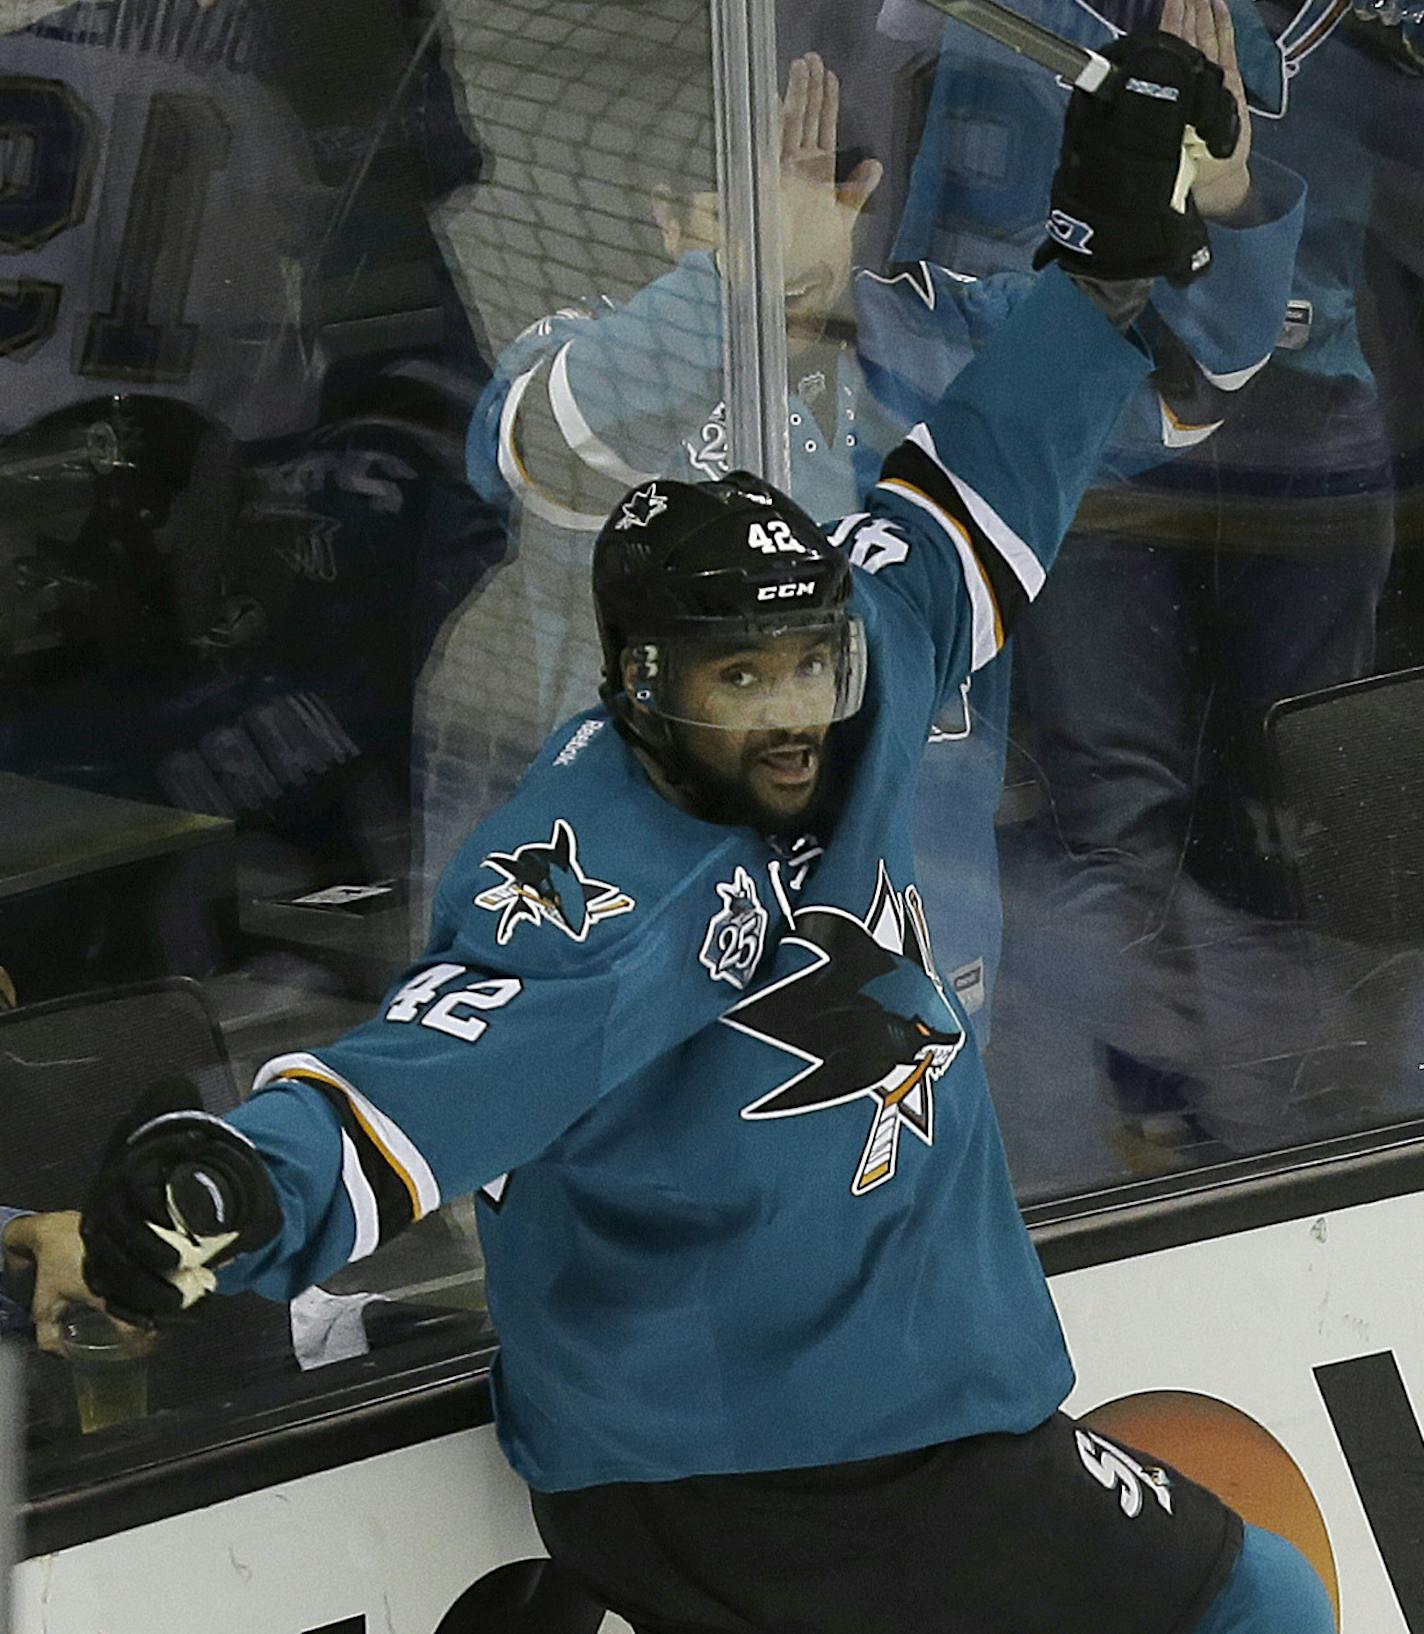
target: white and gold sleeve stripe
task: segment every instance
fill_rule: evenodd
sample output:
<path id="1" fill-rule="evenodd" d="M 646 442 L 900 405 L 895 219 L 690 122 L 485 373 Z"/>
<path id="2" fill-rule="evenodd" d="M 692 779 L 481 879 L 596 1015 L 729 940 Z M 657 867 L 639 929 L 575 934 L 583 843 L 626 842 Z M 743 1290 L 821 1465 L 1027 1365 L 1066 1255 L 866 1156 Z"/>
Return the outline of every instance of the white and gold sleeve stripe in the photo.
<path id="1" fill-rule="evenodd" d="M 1031 601 L 1042 589 L 1046 576 L 1045 569 L 1030 547 L 1018 534 L 970 484 L 951 470 L 941 457 L 928 426 L 921 422 L 912 428 L 908 438 L 929 457 L 950 482 L 962 501 L 969 516 L 1002 557 L 1022 586 L 1025 596 Z"/>
<path id="2" fill-rule="evenodd" d="M 300 1052 L 277 1057 L 262 1066 L 254 1081 L 254 1092 L 279 1079 L 312 1085 L 323 1094 L 338 1116 L 343 1135 L 343 1180 L 357 1223 L 358 1241 L 368 1232 L 373 1207 L 379 1242 L 388 1240 L 406 1225 L 439 1207 L 442 1199 L 436 1176 L 418 1147 L 393 1118 L 315 1054 Z M 348 1160 L 348 1146 L 356 1167 Z"/>

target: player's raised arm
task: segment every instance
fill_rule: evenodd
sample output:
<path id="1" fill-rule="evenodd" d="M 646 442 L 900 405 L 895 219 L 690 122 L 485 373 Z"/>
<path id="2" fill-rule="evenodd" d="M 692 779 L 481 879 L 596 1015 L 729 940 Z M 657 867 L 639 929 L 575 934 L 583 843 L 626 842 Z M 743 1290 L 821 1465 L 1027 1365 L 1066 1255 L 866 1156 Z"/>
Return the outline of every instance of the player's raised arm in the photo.
<path id="1" fill-rule="evenodd" d="M 1207 269 L 1202 222 L 1193 210 L 1180 209 L 1179 159 L 1185 127 L 1218 128 L 1236 113 L 1220 71 L 1184 41 L 1154 31 L 1125 37 L 1114 47 L 1125 89 L 1105 106 L 1077 91 L 1070 103 L 1043 259 L 1064 263 L 1042 275 L 934 408 L 889 455 L 863 514 L 845 520 L 836 535 L 856 563 L 915 606 L 934 629 L 941 692 L 995 656 L 1022 607 L 1036 595 L 1126 404 L 1142 390 L 1155 362 L 1133 327 L 1159 275 L 1187 285 Z"/>

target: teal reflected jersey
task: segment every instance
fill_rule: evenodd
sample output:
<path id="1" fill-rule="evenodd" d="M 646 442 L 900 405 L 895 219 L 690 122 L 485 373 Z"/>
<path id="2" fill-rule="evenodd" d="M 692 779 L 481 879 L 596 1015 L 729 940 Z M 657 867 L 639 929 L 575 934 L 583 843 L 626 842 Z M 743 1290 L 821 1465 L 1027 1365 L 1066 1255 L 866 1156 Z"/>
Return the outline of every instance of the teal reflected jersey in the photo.
<path id="1" fill-rule="evenodd" d="M 376 1017 L 332 1045 L 269 1063 L 252 1098 L 230 1117 L 268 1159 L 286 1223 L 275 1243 L 226 1270 L 223 1284 L 286 1297 L 364 1253 L 443 1200 L 478 1189 L 492 1312 L 502 1341 L 494 1391 L 501 1440 L 517 1472 L 543 1490 L 855 1460 L 989 1431 L 1026 1431 L 1058 1407 L 1072 1380 L 1059 1326 L 1015 1201 L 980 1060 L 963 1010 L 938 977 L 911 860 L 911 794 L 931 723 L 973 670 L 993 660 L 1016 613 L 1036 592 L 1121 409 L 1152 366 L 1057 269 L 1046 274 L 923 422 L 888 457 L 862 508 L 828 530 L 858 566 L 853 602 L 866 627 L 871 673 L 863 710 L 835 732 L 829 771 L 842 797 L 832 829 L 783 841 L 694 818 L 662 798 L 606 712 L 594 709 L 555 732 L 511 801 L 481 824 L 441 880 L 428 951 L 387 996 Z M 640 491 L 629 525 L 657 506 L 656 480 Z"/>

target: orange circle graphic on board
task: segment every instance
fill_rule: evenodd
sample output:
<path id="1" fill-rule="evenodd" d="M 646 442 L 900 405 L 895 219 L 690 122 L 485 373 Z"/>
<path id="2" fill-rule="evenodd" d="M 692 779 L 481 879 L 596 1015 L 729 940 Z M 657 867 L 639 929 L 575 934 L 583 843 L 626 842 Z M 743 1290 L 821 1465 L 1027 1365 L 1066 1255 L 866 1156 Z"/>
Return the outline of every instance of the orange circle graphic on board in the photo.
<path id="1" fill-rule="evenodd" d="M 1338 1576 L 1326 1526 L 1317 1501 L 1299 1467 L 1274 1436 L 1244 1412 L 1214 1398 L 1190 1392 L 1156 1391 L 1129 1396 L 1101 1405 L 1081 1417 L 1085 1425 L 1159 1459 L 1216 1494 L 1247 1521 L 1281 1535 L 1300 1549 L 1323 1579 L 1332 1599 L 1337 1629 L 1340 1622 Z"/>

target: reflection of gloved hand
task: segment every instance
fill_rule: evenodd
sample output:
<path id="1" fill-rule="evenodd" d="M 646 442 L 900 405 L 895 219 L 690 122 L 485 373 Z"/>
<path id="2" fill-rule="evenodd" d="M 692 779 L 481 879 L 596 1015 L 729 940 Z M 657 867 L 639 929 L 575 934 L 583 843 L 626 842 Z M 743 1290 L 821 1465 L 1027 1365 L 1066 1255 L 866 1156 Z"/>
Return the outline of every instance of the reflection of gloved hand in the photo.
<path id="1" fill-rule="evenodd" d="M 200 1112 L 175 1112 L 151 1119 L 129 1133 L 121 1126 L 85 1204 L 81 1228 L 85 1249 L 85 1280 L 116 1317 L 148 1323 L 175 1316 L 215 1289 L 214 1267 L 268 1242 L 281 1226 L 280 1208 L 262 1160 L 247 1138 L 215 1118 Z"/>
<path id="2" fill-rule="evenodd" d="M 1189 145 L 1196 136 L 1214 156 L 1230 156 L 1240 136 L 1238 109 L 1219 68 L 1194 47 L 1172 35 L 1154 30 L 1125 35 L 1102 51 L 1119 69 L 1115 89 L 1106 95 L 1075 91 L 1069 103 L 1059 164 L 1052 188 L 1048 239 L 1035 256 L 1036 267 L 1057 258 L 1069 272 L 1099 280 L 1132 280 L 1164 275 L 1182 285 L 1204 272 L 1211 259 L 1205 227 L 1189 193 L 1195 169 Z"/>

